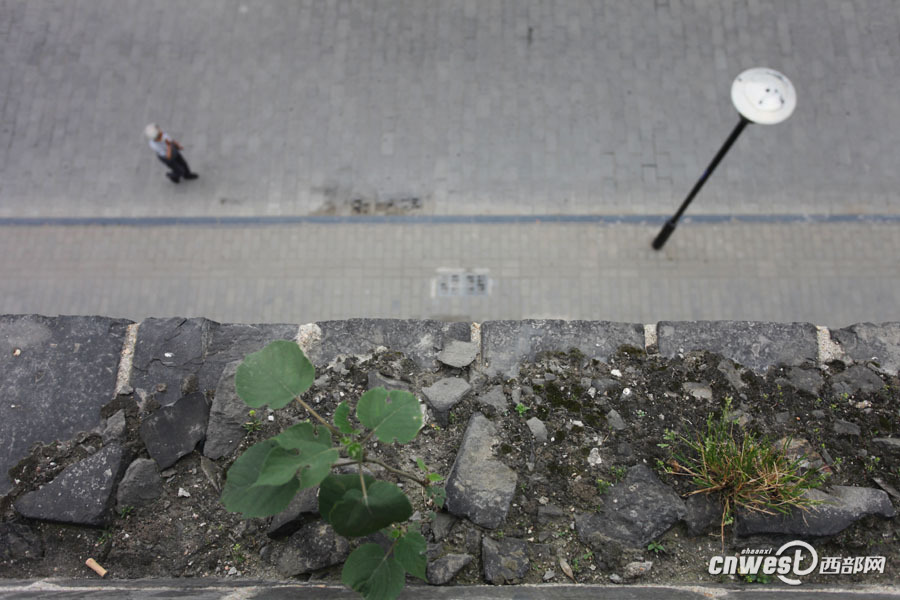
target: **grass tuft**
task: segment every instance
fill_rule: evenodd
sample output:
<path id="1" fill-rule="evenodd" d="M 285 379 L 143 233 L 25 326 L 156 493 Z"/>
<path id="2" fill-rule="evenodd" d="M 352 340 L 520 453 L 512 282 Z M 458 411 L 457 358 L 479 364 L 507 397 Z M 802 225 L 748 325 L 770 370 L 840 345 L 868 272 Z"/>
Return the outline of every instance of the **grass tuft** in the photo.
<path id="1" fill-rule="evenodd" d="M 694 439 L 678 436 L 688 451 L 675 454 L 670 462 L 670 473 L 689 476 L 696 489 L 689 494 L 717 494 L 723 502 L 721 533 L 724 544 L 724 526 L 733 520 L 733 511 L 738 507 L 767 514 L 788 513 L 795 508 L 805 511 L 819 503 L 806 495 L 807 490 L 819 487 L 824 482 L 824 474 L 814 469 L 802 471 L 799 459 L 793 460 L 786 453 L 790 439 L 781 446 L 773 445 L 766 437 L 758 438 L 751 433 L 735 431 L 735 424 L 731 416 L 731 399 L 727 397 L 721 415 L 717 419 L 711 413 L 707 419 L 706 433 Z"/>

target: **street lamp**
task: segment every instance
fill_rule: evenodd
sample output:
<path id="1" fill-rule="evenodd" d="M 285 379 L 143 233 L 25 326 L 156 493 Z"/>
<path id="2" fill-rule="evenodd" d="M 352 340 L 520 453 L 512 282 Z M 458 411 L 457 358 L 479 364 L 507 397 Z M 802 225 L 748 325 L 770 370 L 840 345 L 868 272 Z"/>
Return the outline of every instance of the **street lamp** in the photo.
<path id="1" fill-rule="evenodd" d="M 740 120 L 673 217 L 668 220 L 651 245 L 656 250 L 660 250 L 675 229 L 678 221 L 700 189 L 748 123 L 775 124 L 786 120 L 792 113 L 796 105 L 796 92 L 789 79 L 777 71 L 766 68 L 753 68 L 743 72 L 734 80 L 731 90 L 732 101 L 740 116 Z"/>

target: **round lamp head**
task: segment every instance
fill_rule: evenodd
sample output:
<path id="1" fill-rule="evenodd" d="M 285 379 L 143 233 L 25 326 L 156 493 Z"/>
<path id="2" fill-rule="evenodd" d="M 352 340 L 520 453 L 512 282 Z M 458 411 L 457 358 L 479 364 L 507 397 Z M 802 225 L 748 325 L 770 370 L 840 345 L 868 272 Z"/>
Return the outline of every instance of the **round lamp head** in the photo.
<path id="1" fill-rule="evenodd" d="M 767 68 L 753 68 L 743 72 L 734 80 L 731 91 L 732 102 L 741 115 L 752 122 L 760 124 L 775 124 L 786 120 L 792 113 L 796 105 L 796 92 L 790 80 L 785 76 L 777 71 Z"/>

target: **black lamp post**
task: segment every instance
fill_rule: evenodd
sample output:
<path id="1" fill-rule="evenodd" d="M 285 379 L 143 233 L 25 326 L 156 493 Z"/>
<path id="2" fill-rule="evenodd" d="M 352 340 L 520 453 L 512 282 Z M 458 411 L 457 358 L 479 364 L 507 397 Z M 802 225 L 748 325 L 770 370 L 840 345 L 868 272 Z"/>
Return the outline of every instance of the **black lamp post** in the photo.
<path id="1" fill-rule="evenodd" d="M 792 84 L 784 75 L 771 69 L 763 68 L 754 68 L 743 72 L 733 82 L 731 93 L 733 104 L 740 114 L 740 120 L 677 211 L 664 225 L 652 243 L 653 250 L 660 250 L 674 231 L 680 218 L 687 209 L 693 199 L 746 126 L 752 122 L 762 124 L 776 124 L 788 118 L 796 106 L 796 94 Z"/>

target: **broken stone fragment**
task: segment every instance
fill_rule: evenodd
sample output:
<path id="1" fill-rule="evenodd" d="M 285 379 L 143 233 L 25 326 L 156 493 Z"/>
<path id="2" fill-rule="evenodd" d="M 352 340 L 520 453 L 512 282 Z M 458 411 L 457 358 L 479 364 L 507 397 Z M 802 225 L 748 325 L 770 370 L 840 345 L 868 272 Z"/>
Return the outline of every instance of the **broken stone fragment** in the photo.
<path id="1" fill-rule="evenodd" d="M 124 437 L 126 429 L 126 417 L 124 409 L 120 409 L 107 420 L 106 425 L 102 433 L 102 439 L 105 445 L 120 440 Z"/>
<path id="2" fill-rule="evenodd" d="M 14 505 L 17 512 L 24 517 L 41 520 L 92 526 L 105 526 L 109 522 L 114 488 L 124 468 L 124 451 L 119 445 L 114 444 L 104 448 L 93 455 L 64 469 L 56 478 L 40 489 L 26 494 L 17 500 Z"/>
<path id="3" fill-rule="evenodd" d="M 883 380 L 875 373 L 863 365 L 853 365 L 841 373 L 832 377 L 832 391 L 836 397 L 840 397 L 845 394 L 852 395 L 858 392 L 867 393 L 877 392 L 883 388 L 884 384 Z"/>
<path id="4" fill-rule="evenodd" d="M 496 441 L 497 431 L 494 425 L 480 413 L 475 413 L 471 418 L 448 479 L 446 488 L 447 494 L 445 507 L 452 514 L 467 518 L 477 525 L 492 529 L 502 524 L 506 518 L 516 489 L 517 474 L 493 456 L 492 447 Z"/>
<path id="5" fill-rule="evenodd" d="M 685 392 L 697 400 L 711 401 L 713 397 L 712 388 L 708 385 L 695 382 L 685 382 L 682 387 Z"/>
<path id="6" fill-rule="evenodd" d="M 474 343 L 451 340 L 449 344 L 437 355 L 437 359 L 444 364 L 456 368 L 463 368 L 469 365 L 475 360 L 478 350 L 478 346 Z"/>
<path id="7" fill-rule="evenodd" d="M 641 562 L 637 561 L 626 564 L 623 573 L 623 578 L 627 581 L 632 581 L 642 577 L 648 573 L 653 565 L 653 561 L 645 561 Z"/>
<path id="8" fill-rule="evenodd" d="M 140 429 L 140 435 L 151 457 L 157 461 L 160 469 L 165 469 L 173 465 L 182 457 L 192 452 L 198 443 L 205 438 L 208 424 L 209 408 L 202 393 L 196 392 L 183 397 L 170 406 L 163 407 L 144 419 Z"/>
<path id="9" fill-rule="evenodd" d="M 618 432 L 627 428 L 627 424 L 618 412 L 614 408 L 607 413 L 607 421 L 610 427 Z"/>
<path id="10" fill-rule="evenodd" d="M 273 517 L 266 532 L 269 537 L 276 538 L 291 535 L 302 526 L 304 519 L 312 515 L 318 515 L 318 486 L 302 489 L 294 496 L 287 508 Z"/>
<path id="11" fill-rule="evenodd" d="M 723 517 L 723 507 L 721 503 L 714 500 L 707 494 L 692 494 L 685 501 L 686 515 L 685 513 L 684 521 L 687 527 L 687 533 L 691 536 L 700 536 L 705 534 L 714 527 L 719 528 Z"/>
<path id="12" fill-rule="evenodd" d="M 307 573 L 342 563 L 350 553 L 349 543 L 346 539 L 336 534 L 330 525 L 323 522 L 308 523 L 291 536 L 286 543 L 275 551 L 273 558 L 276 566 L 280 574 L 285 577 L 291 577 Z"/>
<path id="13" fill-rule="evenodd" d="M 476 401 L 481 405 L 490 407 L 501 414 L 505 414 L 508 406 L 508 402 L 503 390 L 502 386 L 497 385 L 492 387 L 485 393 L 481 394 L 476 397 Z"/>
<path id="14" fill-rule="evenodd" d="M 840 435 L 854 436 L 857 437 L 861 435 L 861 430 L 859 426 L 853 423 L 839 419 L 835 421 L 833 426 L 835 434 Z"/>
<path id="15" fill-rule="evenodd" d="M 500 585 L 514 582 L 524 577 L 529 570 L 528 545 L 527 541 L 511 538 L 504 538 L 498 541 L 485 536 L 482 543 L 482 558 L 485 580 L 494 585 Z"/>
<path id="16" fill-rule="evenodd" d="M 539 419 L 535 417 L 531 417 L 526 423 L 536 441 L 541 442 L 546 442 L 548 439 L 548 432 L 544 423 Z"/>
<path id="17" fill-rule="evenodd" d="M 434 410 L 436 418 L 442 426 L 446 426 L 449 411 L 469 393 L 471 386 L 464 380 L 460 378 L 445 378 L 436 382 L 431 386 L 423 388 L 423 392 L 429 405 Z"/>
<path id="18" fill-rule="evenodd" d="M 603 506 L 599 513 L 585 513 L 576 517 L 576 527 L 579 539 L 596 550 L 605 545 L 608 539 L 633 547 L 644 548 L 685 517 L 686 511 L 683 501 L 672 489 L 661 483 L 657 477 L 646 465 L 638 464 L 629 469 L 624 481 L 612 487 L 604 497 Z"/>
<path id="19" fill-rule="evenodd" d="M 237 394 L 235 387 L 235 374 L 242 361 L 233 361 L 225 366 L 216 388 L 214 399 L 210 409 L 208 425 L 206 431 L 206 441 L 204 445 L 204 455 L 209 458 L 215 460 L 227 455 L 234 451 L 240 443 L 246 433 L 244 426 L 249 420 L 249 408 Z"/>
<path id="20" fill-rule="evenodd" d="M 736 512 L 737 516 L 735 530 L 738 535 L 744 537 L 767 534 L 779 534 L 803 537 L 819 537 L 837 534 L 864 517 L 874 515 L 891 519 L 896 513 L 887 494 L 879 489 L 844 486 L 833 486 L 828 493 L 815 489 L 806 491 L 806 497 L 820 503 L 806 510 L 795 509 L 789 514 L 768 515 L 739 508 Z"/>
<path id="21" fill-rule="evenodd" d="M 118 487 L 117 494 L 117 504 L 120 509 L 126 506 L 139 507 L 147 505 L 161 496 L 162 492 L 162 482 L 156 462 L 150 459 L 143 459 L 139 458 L 131 463 Z"/>
<path id="22" fill-rule="evenodd" d="M 434 585 L 444 585 L 452 581 L 461 570 L 471 563 L 474 557 L 467 554 L 449 554 L 428 564 L 426 572 L 428 583 Z"/>

